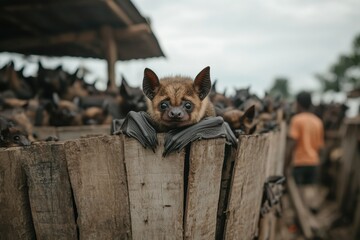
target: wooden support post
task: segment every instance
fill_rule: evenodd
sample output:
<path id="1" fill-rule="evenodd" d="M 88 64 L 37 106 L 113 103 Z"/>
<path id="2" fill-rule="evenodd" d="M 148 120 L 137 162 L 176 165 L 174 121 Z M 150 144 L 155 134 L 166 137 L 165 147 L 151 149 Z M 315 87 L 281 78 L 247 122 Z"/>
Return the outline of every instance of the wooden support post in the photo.
<path id="1" fill-rule="evenodd" d="M 108 78 L 108 85 L 107 90 L 110 92 L 116 92 L 117 90 L 116 84 L 115 81 L 115 65 L 117 58 L 117 46 L 115 41 L 113 29 L 109 26 L 105 26 L 101 28 L 101 34 L 103 39 L 105 55 L 107 60 Z"/>
<path id="2" fill-rule="evenodd" d="M 216 229 L 217 211 L 220 192 L 222 167 L 223 163 L 225 148 L 225 139 L 222 138 L 203 141 L 197 141 L 191 144 L 191 147 L 189 159 L 189 171 L 186 198 L 186 205 L 184 215 L 184 230 L 185 234 L 184 239 L 215 239 L 216 233 Z"/>
<path id="3" fill-rule="evenodd" d="M 73 240 L 77 239 L 76 219 L 75 214 L 70 183 L 65 160 L 64 143 L 51 144 L 47 143 L 41 143 L 25 148 L 21 148 L 17 160 L 22 159 L 24 171 L 27 179 L 28 195 L 31 208 L 31 215 L 36 234 L 36 239 L 66 239 Z"/>
<path id="4" fill-rule="evenodd" d="M 32 221 L 30 205 L 27 190 L 26 177 L 22 168 L 22 161 L 18 158 L 21 154 L 21 148 L 13 148 L 5 149 L 1 148 L 0 153 L 0 239 L 15 239 L 26 240 L 35 239 L 35 230 Z"/>
<path id="5" fill-rule="evenodd" d="M 183 216 L 184 182 L 183 178 L 184 172 L 184 164 L 185 152 L 171 154 L 166 157 L 162 157 L 164 141 L 164 134 L 158 134 L 159 145 L 155 153 L 152 150 L 143 148 L 138 141 L 132 138 L 125 138 L 124 143 L 124 152 L 129 195 L 132 231 L 132 239 L 183 239 Z"/>
<path id="6" fill-rule="evenodd" d="M 304 204 L 302 199 L 301 198 L 299 190 L 297 186 L 293 177 L 290 173 L 291 172 L 287 172 L 287 188 L 289 192 L 290 198 L 292 202 L 294 207 L 302 230 L 305 238 L 307 239 L 311 239 L 315 236 L 313 231 L 317 229 L 318 228 L 316 220 Z"/>
<path id="7" fill-rule="evenodd" d="M 124 162 L 124 154 L 122 138 L 118 136 L 104 136 L 102 137 L 87 138 L 70 141 L 66 141 L 64 145 L 67 165 L 77 211 L 77 224 L 79 232 L 79 239 L 132 239 L 128 193 L 126 176 Z"/>
<path id="8" fill-rule="evenodd" d="M 263 185 L 265 181 L 267 155 L 269 148 L 269 134 L 263 134 L 261 135 L 244 135 L 240 136 L 239 141 L 241 143 L 238 148 L 235 158 L 228 202 L 225 227 L 223 239 L 227 240 L 234 239 L 252 239 L 257 236 L 258 226 L 260 214 L 261 200 L 263 193 Z"/>

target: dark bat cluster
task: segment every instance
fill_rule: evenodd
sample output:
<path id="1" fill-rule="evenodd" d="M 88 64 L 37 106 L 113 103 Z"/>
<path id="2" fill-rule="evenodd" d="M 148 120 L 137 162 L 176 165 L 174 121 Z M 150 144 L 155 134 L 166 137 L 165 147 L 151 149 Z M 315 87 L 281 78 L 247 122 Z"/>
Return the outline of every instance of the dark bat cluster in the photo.
<path id="1" fill-rule="evenodd" d="M 112 120 L 124 118 L 131 111 L 146 111 L 146 104 L 144 95 L 139 87 L 131 87 L 124 78 L 117 92 L 100 91 L 95 87 L 95 83 L 89 84 L 84 79 L 85 73 L 79 69 L 72 73 L 68 73 L 60 66 L 53 69 L 45 68 L 40 62 L 36 76 L 25 77 L 22 69 L 15 69 L 13 62 L 9 62 L 0 69 L 0 115 L 7 121 L 11 122 L 13 128 L 19 128 L 24 136 L 31 142 L 37 140 L 33 133 L 33 126 L 74 126 L 89 125 L 110 124 Z M 268 97 L 261 99 L 250 93 L 249 88 L 236 90 L 235 96 L 228 97 L 217 92 L 215 83 L 209 96 L 215 107 L 217 115 L 222 117 L 236 134 L 250 134 L 268 131 L 276 127 L 277 111 L 280 107 L 279 100 Z"/>
<path id="2" fill-rule="evenodd" d="M 336 102 L 324 103 L 323 102 L 313 107 L 313 112 L 323 121 L 325 137 L 325 146 L 322 152 L 322 168 L 321 181 L 324 185 L 328 186 L 330 190 L 329 195 L 330 196 L 334 197 L 336 193 L 336 183 L 338 180 L 338 170 L 340 166 L 340 159 L 343 153 L 342 148 L 342 143 L 341 128 L 343 121 L 346 116 L 346 111 L 348 110 L 348 106 L 343 103 L 334 103 Z"/>
<path id="3" fill-rule="evenodd" d="M 313 111 L 323 122 L 325 131 L 339 130 L 345 117 L 346 117 L 346 112 L 349 108 L 346 104 L 342 103 L 338 103 L 334 102 L 326 103 L 321 102 L 321 103 L 315 106 L 314 105 Z"/>
<path id="4" fill-rule="evenodd" d="M 119 132 L 119 119 L 125 118 L 130 111 L 138 112 L 147 110 L 145 97 L 140 87 L 131 87 L 124 78 L 116 92 L 100 91 L 95 87 L 95 83 L 89 84 L 84 79 L 86 71 L 79 69 L 72 73 L 67 72 L 60 66 L 54 69 L 46 69 L 40 62 L 36 76 L 25 77 L 22 69 L 15 69 L 12 61 L 0 68 L 0 116 L 2 120 L 2 146 L 13 146 L 4 142 L 10 135 L 6 133 L 8 129 L 12 131 L 16 129 L 31 142 L 37 140 L 33 133 L 33 126 L 71 126 L 113 124 L 112 132 Z M 225 132 L 222 124 L 218 124 L 218 119 L 208 125 L 199 125 L 198 130 L 203 128 L 203 133 L 198 138 L 209 136 L 209 132 L 215 135 L 228 135 L 229 129 L 237 136 L 241 134 L 254 134 L 267 132 L 276 129 L 283 119 L 289 120 L 291 115 L 290 104 L 279 97 L 274 97 L 267 94 L 261 98 L 251 92 L 250 88 L 236 89 L 231 96 L 217 91 L 215 81 L 208 96 L 214 106 L 217 116 L 222 117 L 227 124 Z M 342 104 L 320 104 L 314 108 L 314 112 L 324 120 L 325 129 L 338 129 L 345 114 L 347 107 Z M 183 138 L 179 138 L 177 147 L 169 145 L 168 147 L 178 149 Z M 144 115 L 135 116 L 136 119 L 141 118 L 146 121 L 145 112 Z M 209 130 L 210 126 L 214 131 L 214 126 L 218 126 L 218 132 Z M 228 141 L 235 143 L 233 137 L 227 137 Z M 131 127 L 134 122 L 123 125 Z M 144 138 L 144 142 L 153 140 Z"/>
<path id="5" fill-rule="evenodd" d="M 15 69 L 13 61 L 0 68 L 0 115 L 4 121 L 11 122 L 12 129 L 17 128 L 21 129 L 22 134 L 31 142 L 37 140 L 33 133 L 33 126 L 71 126 L 111 124 L 112 120 L 125 117 L 130 110 L 137 111 L 146 110 L 146 105 L 144 96 L 140 88 L 136 87 L 131 87 L 123 77 L 121 86 L 115 92 L 101 91 L 95 88 L 95 84 L 89 84 L 84 80 L 85 72 L 79 69 L 72 73 L 68 73 L 60 66 L 54 69 L 46 69 L 40 62 L 36 76 L 25 77 L 23 73 L 23 69 Z"/>
<path id="6" fill-rule="evenodd" d="M 279 97 L 274 97 L 266 93 L 262 99 L 255 94 L 251 94 L 250 87 L 246 88 L 236 89 L 234 94 L 231 96 L 226 96 L 226 93 L 219 93 L 216 89 L 216 81 L 213 85 L 210 95 L 210 99 L 214 105 L 217 115 L 223 117 L 224 119 L 230 126 L 237 136 L 241 134 L 250 134 L 265 133 L 278 128 L 280 122 L 288 117 L 290 113 L 290 108 L 288 104 Z"/>
<path id="7" fill-rule="evenodd" d="M 136 138 L 144 147 L 148 147 L 154 150 L 157 144 L 156 133 L 158 130 L 166 132 L 164 150 L 164 155 L 174 151 L 178 151 L 185 147 L 188 143 L 198 139 L 207 139 L 219 137 L 225 137 L 228 143 L 235 147 L 237 146 L 237 141 L 236 136 L 243 134 L 251 134 L 264 133 L 278 128 L 279 124 L 284 118 L 284 102 L 279 98 L 274 98 L 269 95 L 267 95 L 262 99 L 251 93 L 248 88 L 244 89 L 237 89 L 234 95 L 229 97 L 216 91 L 216 81 L 211 88 L 210 73 L 210 68 L 206 67 L 199 73 L 193 81 L 186 77 L 177 76 L 173 77 L 166 77 L 159 80 L 156 74 L 151 70 L 145 68 L 144 75 L 143 86 L 145 94 L 148 98 L 149 114 L 132 112 L 126 117 L 124 121 L 114 121 L 113 128 L 114 134 L 122 133 L 130 137 Z M 185 128 L 181 126 L 183 119 L 192 119 L 193 114 L 203 114 L 198 120 L 194 121 Z M 179 116 L 187 116 L 185 117 L 173 118 L 171 113 L 176 111 Z M 185 99 L 189 106 L 182 105 L 181 99 Z M 193 109 L 201 109 L 201 105 L 203 110 L 198 110 L 194 112 Z M 171 119 L 173 127 L 168 123 Z M 208 97 L 211 103 L 208 103 Z"/>

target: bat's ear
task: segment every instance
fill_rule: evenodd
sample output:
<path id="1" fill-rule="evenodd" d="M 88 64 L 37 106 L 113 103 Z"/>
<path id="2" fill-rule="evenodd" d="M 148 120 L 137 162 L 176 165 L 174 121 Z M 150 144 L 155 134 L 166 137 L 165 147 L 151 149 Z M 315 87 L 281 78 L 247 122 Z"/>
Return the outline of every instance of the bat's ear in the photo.
<path id="1" fill-rule="evenodd" d="M 209 66 L 205 68 L 196 76 L 196 77 L 194 81 L 194 87 L 200 99 L 203 100 L 209 93 L 211 89 L 210 71 L 210 67 Z"/>
<path id="2" fill-rule="evenodd" d="M 252 123 L 253 120 L 255 115 L 255 105 L 253 105 L 247 109 L 241 118 L 241 120 L 245 121 L 244 122 L 246 121 L 248 123 Z"/>
<path id="3" fill-rule="evenodd" d="M 155 97 L 156 94 L 159 89 L 160 83 L 158 77 L 151 69 L 147 68 L 146 67 L 144 71 L 143 86 L 143 91 L 146 96 L 151 100 Z"/>
<path id="4" fill-rule="evenodd" d="M 258 124 L 254 124 L 254 126 L 253 126 L 249 129 L 249 133 L 250 135 L 254 133 L 256 131 L 257 125 Z"/>
<path id="5" fill-rule="evenodd" d="M 119 88 L 120 94 L 122 96 L 127 96 L 131 95 L 128 93 L 130 92 L 129 90 L 129 86 L 124 76 L 122 74 L 121 79 L 122 79 L 121 84 Z"/>

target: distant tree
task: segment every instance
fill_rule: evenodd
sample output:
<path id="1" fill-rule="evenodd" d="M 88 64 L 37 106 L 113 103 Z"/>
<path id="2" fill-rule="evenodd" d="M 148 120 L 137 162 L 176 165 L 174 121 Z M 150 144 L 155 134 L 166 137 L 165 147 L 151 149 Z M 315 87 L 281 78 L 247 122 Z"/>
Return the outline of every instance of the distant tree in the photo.
<path id="1" fill-rule="evenodd" d="M 352 90 L 352 89 L 360 87 L 360 34 L 355 37 L 351 51 L 348 55 L 340 55 L 336 63 L 331 66 L 328 73 L 315 75 L 320 82 L 322 86 L 322 91 L 326 92 L 331 90 L 336 92 Z"/>
<path id="2" fill-rule="evenodd" d="M 281 95 L 284 99 L 289 98 L 290 94 L 289 89 L 289 82 L 287 78 L 283 77 L 277 77 L 279 78 L 275 78 L 272 86 L 269 91 L 269 94 L 274 96 L 277 95 Z"/>

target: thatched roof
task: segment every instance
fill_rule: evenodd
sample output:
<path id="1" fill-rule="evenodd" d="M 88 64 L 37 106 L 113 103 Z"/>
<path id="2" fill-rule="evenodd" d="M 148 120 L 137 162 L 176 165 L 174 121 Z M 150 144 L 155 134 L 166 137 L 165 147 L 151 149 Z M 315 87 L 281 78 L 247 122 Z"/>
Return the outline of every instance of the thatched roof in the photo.
<path id="1" fill-rule="evenodd" d="M 5 0 L 0 2 L 0 52 L 14 52 L 29 55 L 64 56 L 87 57 L 108 59 L 110 54 L 109 45 L 115 45 L 116 53 L 116 59 L 125 60 L 164 56 L 157 40 L 153 33 L 147 20 L 143 17 L 129 0 L 10 0 Z"/>

